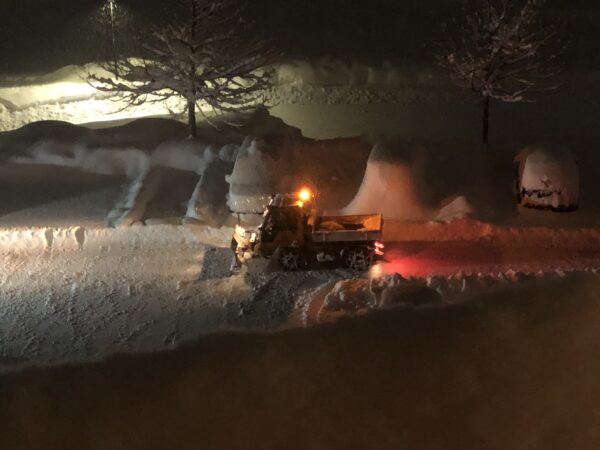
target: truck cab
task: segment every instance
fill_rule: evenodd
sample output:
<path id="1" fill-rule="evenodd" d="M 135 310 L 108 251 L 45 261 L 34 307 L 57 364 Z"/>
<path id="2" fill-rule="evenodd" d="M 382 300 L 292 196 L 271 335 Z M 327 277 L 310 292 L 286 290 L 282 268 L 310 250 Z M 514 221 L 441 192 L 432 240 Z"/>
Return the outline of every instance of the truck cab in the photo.
<path id="1" fill-rule="evenodd" d="M 232 270 L 238 269 L 245 260 L 254 257 L 272 258 L 276 257 L 283 270 L 297 270 L 312 262 L 330 262 L 339 261 L 349 268 L 356 270 L 366 270 L 375 259 L 383 256 L 383 245 L 380 240 L 382 233 L 383 220 L 380 214 L 356 216 L 321 216 L 314 207 L 312 195 L 309 190 L 303 190 L 296 194 L 278 194 L 272 197 L 263 215 L 262 221 L 257 230 L 247 230 L 237 226 L 232 241 L 232 249 L 235 255 Z"/>

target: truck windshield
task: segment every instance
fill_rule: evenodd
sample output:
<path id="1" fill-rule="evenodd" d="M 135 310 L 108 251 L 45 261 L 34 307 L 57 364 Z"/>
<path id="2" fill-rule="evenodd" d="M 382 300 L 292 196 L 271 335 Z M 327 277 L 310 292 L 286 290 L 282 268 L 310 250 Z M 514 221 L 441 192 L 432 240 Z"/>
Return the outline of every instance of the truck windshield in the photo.
<path id="1" fill-rule="evenodd" d="M 262 240 L 265 242 L 273 241 L 279 232 L 283 231 L 296 232 L 298 228 L 298 213 L 297 208 L 289 208 L 271 207 L 265 219 L 263 227 L 263 235 Z"/>

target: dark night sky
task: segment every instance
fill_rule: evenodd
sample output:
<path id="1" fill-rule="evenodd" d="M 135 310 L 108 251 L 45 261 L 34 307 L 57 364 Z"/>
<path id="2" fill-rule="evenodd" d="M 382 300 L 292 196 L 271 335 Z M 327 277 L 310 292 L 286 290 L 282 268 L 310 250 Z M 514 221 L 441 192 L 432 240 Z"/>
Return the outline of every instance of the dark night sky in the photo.
<path id="1" fill-rule="evenodd" d="M 291 57 L 307 57 L 330 56 L 378 61 L 390 59 L 400 62 L 417 62 L 430 60 L 431 44 L 440 37 L 440 24 L 447 21 L 459 11 L 460 0 L 253 0 L 249 0 L 260 27 L 272 34 L 284 52 Z M 71 63 L 80 63 L 97 59 L 108 41 L 106 15 L 103 9 L 107 0 L 2 0 L 0 7 L 0 73 L 42 72 Z M 600 65 L 600 29 L 597 25 L 600 15 L 600 8 L 595 0 L 548 0 L 548 14 L 550 19 L 565 23 L 569 45 L 568 62 L 574 66 L 596 67 Z M 165 19 L 173 8 L 173 0 L 118 0 L 119 42 L 124 44 L 132 42 L 131 35 Z"/>

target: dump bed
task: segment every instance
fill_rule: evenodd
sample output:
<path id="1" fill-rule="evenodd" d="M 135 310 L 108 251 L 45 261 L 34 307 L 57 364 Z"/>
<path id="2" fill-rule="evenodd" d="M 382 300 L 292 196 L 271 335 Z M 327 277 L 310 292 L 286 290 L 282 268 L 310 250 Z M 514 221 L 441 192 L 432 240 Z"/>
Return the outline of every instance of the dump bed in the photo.
<path id="1" fill-rule="evenodd" d="M 382 236 L 383 219 L 381 214 L 373 214 L 369 215 L 329 216 L 310 216 L 309 223 L 313 230 L 311 235 L 314 242 L 342 242 L 373 241 L 380 240 Z"/>

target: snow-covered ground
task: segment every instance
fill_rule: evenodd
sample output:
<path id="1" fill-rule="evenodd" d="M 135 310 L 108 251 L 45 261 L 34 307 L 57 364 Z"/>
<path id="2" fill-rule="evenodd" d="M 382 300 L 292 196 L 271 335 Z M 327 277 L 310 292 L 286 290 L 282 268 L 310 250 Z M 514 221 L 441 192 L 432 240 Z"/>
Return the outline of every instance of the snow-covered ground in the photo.
<path id="1" fill-rule="evenodd" d="M 136 352 L 172 348 L 206 333 L 240 328 L 263 329 L 310 325 L 389 306 L 395 304 L 436 301 L 450 304 L 493 286 L 579 272 L 595 272 L 600 269 L 600 232 L 594 227 L 522 226 L 495 225 L 471 219 L 427 222 L 386 221 L 384 232 L 388 260 L 361 276 L 341 269 L 285 273 L 257 260 L 244 273 L 229 277 L 231 220 L 220 226 L 156 224 L 194 190 L 195 181 L 185 176 L 196 172 L 163 167 L 161 194 L 147 205 L 151 226 L 107 227 L 106 219 L 133 181 L 122 176 L 91 174 L 76 168 L 35 164 L 8 164 L 0 167 L 7 198 L 14 198 L 0 217 L 0 256 L 4 264 L 0 276 L 0 369 L 8 369 L 34 364 L 93 360 L 117 352 Z M 544 211 L 525 211 L 541 220 L 555 214 Z M 183 206 L 175 218 L 180 220 L 185 212 Z M 180 197 L 174 193 L 187 186 Z M 559 215 L 566 225 L 569 217 Z"/>
<path id="2" fill-rule="evenodd" d="M 234 328 L 268 329 L 315 324 L 386 307 L 424 302 L 458 303 L 495 285 L 520 284 L 576 272 L 597 272 L 600 268 L 600 195 L 595 176 L 598 158 L 588 119 L 555 127 L 554 110 L 547 105 L 523 106 L 520 113 L 537 117 L 530 126 L 502 107 L 494 114 L 504 138 L 485 151 L 468 140 L 447 139 L 455 134 L 465 138 L 470 118 L 478 124 L 477 110 L 457 100 L 435 71 L 425 69 L 372 68 L 323 62 L 316 65 L 294 63 L 279 69 L 278 104 L 272 111 L 301 130 L 263 111 L 235 118 L 239 125 L 201 126 L 198 143 L 186 139 L 186 125 L 173 120 L 147 118 L 116 126 L 82 127 L 63 122 L 35 122 L 0 135 L 0 183 L 4 192 L 0 207 L 0 251 L 4 264 L 0 277 L 0 365 L 3 370 L 24 365 L 94 359 L 117 352 L 146 351 L 175 347 L 202 334 Z M 229 277 L 230 238 L 237 216 L 229 213 L 226 204 L 234 208 L 247 197 L 268 194 L 270 189 L 293 189 L 307 184 L 319 193 L 318 201 L 327 211 L 355 213 L 384 212 L 387 259 L 362 276 L 340 269 L 282 273 L 263 262 L 254 262 L 240 275 Z M 581 209 L 565 214 L 529 210 L 516 206 L 514 157 L 528 142 L 546 137 L 545 130 L 556 135 L 579 159 L 581 174 Z M 68 99 L 67 91 L 80 82 L 67 70 L 44 79 L 16 80 L 0 88 L 0 95 L 11 108 L 5 127 L 16 127 L 39 116 L 95 122 L 102 118 L 86 106 L 88 91 Z M 568 138 L 584 129 L 578 140 Z M 48 115 L 45 107 L 59 112 Z M 513 125 L 516 133 L 505 133 Z"/>

